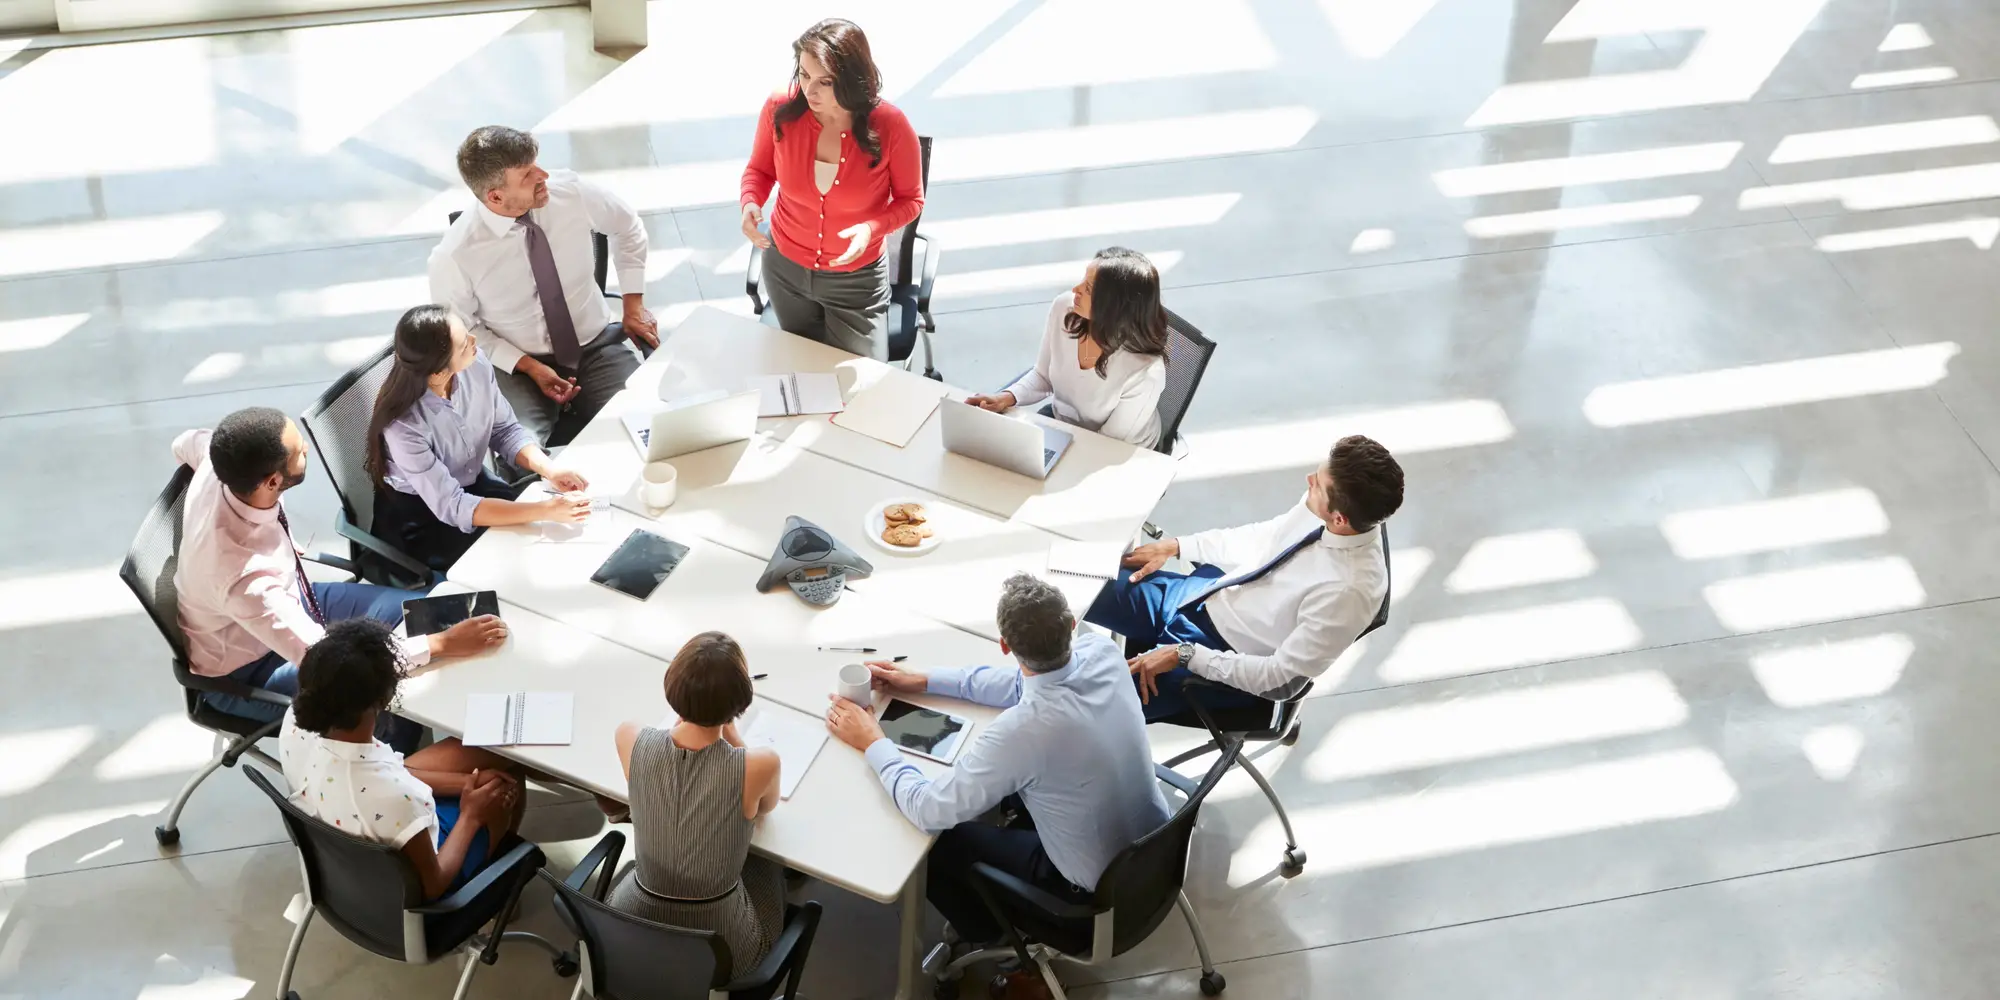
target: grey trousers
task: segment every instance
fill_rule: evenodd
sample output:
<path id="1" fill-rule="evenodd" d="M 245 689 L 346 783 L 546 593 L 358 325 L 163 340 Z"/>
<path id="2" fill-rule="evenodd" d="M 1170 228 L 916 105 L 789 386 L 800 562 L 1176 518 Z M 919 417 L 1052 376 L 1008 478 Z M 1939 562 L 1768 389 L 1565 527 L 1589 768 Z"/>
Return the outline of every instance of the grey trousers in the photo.
<path id="1" fill-rule="evenodd" d="M 870 265 L 851 272 L 814 271 L 792 261 L 774 248 L 762 253 L 763 285 L 782 329 L 864 356 L 886 361 L 886 320 L 889 304 L 887 253 Z"/>
<path id="2" fill-rule="evenodd" d="M 611 323 L 600 336 L 585 345 L 576 371 L 565 371 L 551 355 L 532 355 L 539 361 L 578 381 L 581 391 L 567 404 L 559 404 L 546 397 L 531 379 L 521 373 L 496 372 L 499 389 L 520 422 L 548 449 L 567 444 L 625 384 L 640 363 L 640 356 L 622 330 L 622 323 Z"/>

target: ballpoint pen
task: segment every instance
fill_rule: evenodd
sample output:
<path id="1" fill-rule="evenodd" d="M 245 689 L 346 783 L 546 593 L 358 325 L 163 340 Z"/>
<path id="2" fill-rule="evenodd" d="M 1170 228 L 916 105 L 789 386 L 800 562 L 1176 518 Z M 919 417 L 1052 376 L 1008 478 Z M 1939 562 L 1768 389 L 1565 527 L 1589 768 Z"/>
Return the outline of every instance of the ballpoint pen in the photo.
<path id="1" fill-rule="evenodd" d="M 874 653 L 878 651 L 875 647 L 849 647 L 827 646 L 819 646 L 819 651 L 847 652 L 862 653 Z"/>
<path id="2" fill-rule="evenodd" d="M 767 673 L 758 673 L 752 675 L 751 680 L 756 681 L 765 679 L 770 675 Z"/>

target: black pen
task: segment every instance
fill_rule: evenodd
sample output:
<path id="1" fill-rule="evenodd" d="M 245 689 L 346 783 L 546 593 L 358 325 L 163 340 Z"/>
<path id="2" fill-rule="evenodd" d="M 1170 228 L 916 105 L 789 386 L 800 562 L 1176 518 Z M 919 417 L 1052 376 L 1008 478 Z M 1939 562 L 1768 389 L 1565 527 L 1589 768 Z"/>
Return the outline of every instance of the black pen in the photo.
<path id="1" fill-rule="evenodd" d="M 767 678 L 770 674 L 766 673 L 758 673 L 752 675 L 751 679 L 754 681 L 759 681 Z"/>

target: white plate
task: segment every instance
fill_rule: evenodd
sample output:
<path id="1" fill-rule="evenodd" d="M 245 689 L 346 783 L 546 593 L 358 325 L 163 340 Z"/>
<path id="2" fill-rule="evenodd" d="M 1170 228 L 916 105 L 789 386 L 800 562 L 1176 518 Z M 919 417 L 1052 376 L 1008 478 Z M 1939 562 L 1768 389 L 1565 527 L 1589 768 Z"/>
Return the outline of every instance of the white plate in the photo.
<path id="1" fill-rule="evenodd" d="M 864 532 L 877 547 L 892 553 L 905 556 L 926 554 L 936 548 L 942 540 L 941 533 L 936 532 L 935 517 L 928 517 L 930 502 L 915 498 L 891 498 L 875 506 L 864 518 Z M 898 503 L 914 503 L 924 505 L 927 511 L 927 524 L 933 527 L 934 533 L 915 547 L 906 547 L 894 545 L 884 540 L 881 535 L 888 528 L 884 512 L 887 507 Z"/>

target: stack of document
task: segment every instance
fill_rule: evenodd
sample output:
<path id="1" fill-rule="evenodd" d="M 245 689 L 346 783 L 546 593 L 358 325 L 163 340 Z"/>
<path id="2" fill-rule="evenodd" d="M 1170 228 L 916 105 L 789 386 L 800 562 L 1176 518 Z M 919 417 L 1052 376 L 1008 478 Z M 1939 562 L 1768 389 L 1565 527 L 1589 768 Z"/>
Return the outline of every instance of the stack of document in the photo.
<path id="1" fill-rule="evenodd" d="M 838 377 L 832 373 L 797 372 L 785 374 L 751 376 L 747 386 L 760 392 L 759 417 L 771 417 L 840 412 L 844 407 Z"/>

